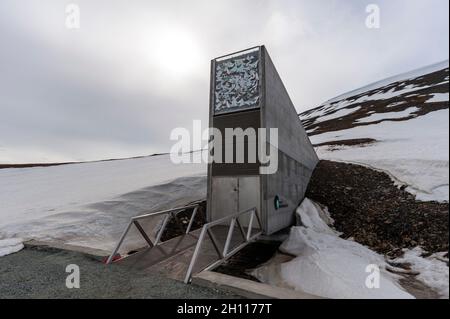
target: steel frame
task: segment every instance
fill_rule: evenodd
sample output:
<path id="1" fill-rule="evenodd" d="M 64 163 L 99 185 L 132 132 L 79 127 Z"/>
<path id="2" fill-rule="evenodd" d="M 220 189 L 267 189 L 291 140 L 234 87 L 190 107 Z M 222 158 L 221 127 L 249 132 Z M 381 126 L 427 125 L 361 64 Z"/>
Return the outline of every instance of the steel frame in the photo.
<path id="1" fill-rule="evenodd" d="M 106 264 L 110 264 L 113 261 L 123 242 L 130 230 L 133 224 L 137 229 L 150 248 L 157 246 L 161 243 L 161 238 L 168 223 L 172 218 L 177 218 L 176 214 L 181 211 L 189 209 L 193 209 L 191 217 L 187 228 L 185 234 L 189 233 L 191 229 L 200 204 L 199 203 L 195 204 L 166 210 L 150 213 L 137 216 L 131 218 L 114 249 L 111 254 L 107 259 Z M 157 234 L 154 242 L 152 241 L 139 222 L 144 219 L 155 217 L 156 216 L 165 215 L 162 225 Z"/>
<path id="2" fill-rule="evenodd" d="M 211 222 L 204 225 L 201 232 L 184 280 L 186 284 L 190 282 L 195 264 L 196 264 L 205 236 L 208 235 L 218 255 L 219 259 L 208 266 L 203 270 L 210 270 L 220 265 L 263 233 L 262 228 L 262 224 L 256 208 L 256 207 L 242 211 L 232 215 L 226 216 L 220 219 Z M 220 250 L 217 240 L 212 230 L 212 227 L 224 224 L 229 221 L 230 222 L 226 239 L 223 250 Z M 237 224 L 244 241 L 244 242 L 235 247 L 230 250 L 231 241 L 234 229 Z M 246 233 L 239 220 L 239 218 L 250 213 L 250 218 L 247 233 Z M 259 231 L 252 235 L 252 227 L 255 216 L 259 226 Z"/>

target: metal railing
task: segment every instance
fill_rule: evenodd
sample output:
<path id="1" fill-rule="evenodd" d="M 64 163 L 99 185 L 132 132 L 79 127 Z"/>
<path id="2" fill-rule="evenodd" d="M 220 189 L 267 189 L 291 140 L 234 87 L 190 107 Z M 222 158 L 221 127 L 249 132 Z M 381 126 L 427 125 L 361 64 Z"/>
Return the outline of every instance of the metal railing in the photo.
<path id="1" fill-rule="evenodd" d="M 125 238 L 130 230 L 133 224 L 139 232 L 150 248 L 154 247 L 160 244 L 162 235 L 163 235 L 165 229 L 171 218 L 177 218 L 176 214 L 184 210 L 193 209 L 193 211 L 185 233 L 185 235 L 189 233 L 191 229 L 200 204 L 200 203 L 192 204 L 192 205 L 174 208 L 156 212 L 141 215 L 137 216 L 131 218 L 126 228 L 108 259 L 107 258 L 106 264 L 110 264 L 114 259 Z M 162 223 L 161 227 L 157 233 L 155 241 L 153 242 L 143 228 L 139 222 L 144 219 L 155 217 L 155 216 L 166 215 Z"/>
<path id="2" fill-rule="evenodd" d="M 225 261 L 247 245 L 249 243 L 262 234 L 262 225 L 256 207 L 210 222 L 204 225 L 201 232 L 184 280 L 186 284 L 190 282 L 194 267 L 197 261 L 205 236 L 208 235 L 218 255 L 219 259 L 208 266 L 203 270 L 209 270 L 216 267 Z M 211 228 L 228 222 L 230 222 L 226 239 L 223 250 L 220 250 L 217 240 Z M 231 239 L 236 225 L 238 226 L 239 231 L 243 237 L 244 241 L 234 248 L 230 250 Z M 246 232 L 238 218 L 250 213 L 250 217 L 247 230 Z M 252 235 L 253 222 L 255 217 L 259 225 L 259 231 Z"/>

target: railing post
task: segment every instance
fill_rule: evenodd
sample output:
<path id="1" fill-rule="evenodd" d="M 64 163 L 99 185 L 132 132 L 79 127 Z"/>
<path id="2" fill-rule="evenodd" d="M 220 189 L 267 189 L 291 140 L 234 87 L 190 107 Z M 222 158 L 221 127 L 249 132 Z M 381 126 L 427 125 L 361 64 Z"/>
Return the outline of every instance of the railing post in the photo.
<path id="1" fill-rule="evenodd" d="M 221 260 L 224 257 L 222 252 L 219 247 L 218 242 L 215 236 L 211 230 L 212 229 L 208 228 L 207 231 L 208 234 L 218 255 Z"/>
<path id="2" fill-rule="evenodd" d="M 203 240 L 205 236 L 208 226 L 207 224 L 203 226 L 203 227 L 200 235 L 195 249 L 190 263 L 187 271 L 186 276 L 184 281 L 186 284 L 189 283 L 193 269 L 199 254 Z"/>
<path id="3" fill-rule="evenodd" d="M 132 222 L 133 221 L 130 221 L 127 226 L 125 230 L 122 234 L 119 240 L 119 241 L 113 251 L 109 257 L 106 262 L 106 264 L 110 264 L 114 258 L 114 257 L 117 253 L 123 241 L 131 226 Z"/>
<path id="4" fill-rule="evenodd" d="M 167 224 L 171 215 L 171 213 L 167 213 L 163 221 L 163 223 L 159 231 L 158 232 L 154 245 L 157 245 L 161 239 L 162 236 L 166 226 L 167 226 Z"/>
<path id="5" fill-rule="evenodd" d="M 257 209 L 255 207 L 254 212 L 255 215 L 261 230 L 262 230 L 263 227 L 259 216 L 258 213 Z"/>
<path id="6" fill-rule="evenodd" d="M 235 218 L 232 218 L 230 224 L 229 229 L 226 240 L 224 247 L 223 254 L 224 257 L 228 255 L 227 254 L 231 240 L 234 229 L 235 224 L 236 220 Z"/>
<path id="7" fill-rule="evenodd" d="M 252 229 L 253 221 L 255 212 L 254 209 L 250 215 L 250 218 L 247 232 L 246 241 L 248 242 L 250 239 L 252 231 Z"/>
<path id="8" fill-rule="evenodd" d="M 191 216 L 191 218 L 187 227 L 185 234 L 188 234 L 189 233 L 192 226 L 197 213 L 197 211 L 199 207 L 200 206 L 196 206 L 193 211 L 193 212 Z"/>

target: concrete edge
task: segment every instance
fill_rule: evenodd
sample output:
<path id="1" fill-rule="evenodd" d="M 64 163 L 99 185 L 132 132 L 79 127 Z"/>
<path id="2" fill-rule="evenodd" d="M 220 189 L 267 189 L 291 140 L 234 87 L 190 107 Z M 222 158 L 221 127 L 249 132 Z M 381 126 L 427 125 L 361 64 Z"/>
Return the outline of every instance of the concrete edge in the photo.
<path id="1" fill-rule="evenodd" d="M 192 283 L 201 286 L 214 289 L 225 290 L 246 298 L 253 299 L 324 299 L 321 297 L 302 292 L 274 286 L 232 276 L 210 271 L 202 271 L 192 277 Z"/>

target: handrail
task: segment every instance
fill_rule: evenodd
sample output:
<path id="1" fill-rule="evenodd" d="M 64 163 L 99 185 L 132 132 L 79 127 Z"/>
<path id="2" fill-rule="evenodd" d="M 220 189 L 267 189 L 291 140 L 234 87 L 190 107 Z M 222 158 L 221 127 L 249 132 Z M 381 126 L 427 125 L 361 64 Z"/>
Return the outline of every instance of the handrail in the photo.
<path id="1" fill-rule="evenodd" d="M 239 212 L 208 223 L 204 225 L 201 232 L 195 249 L 190 262 L 184 281 L 186 284 L 190 282 L 193 270 L 197 260 L 203 242 L 206 235 L 208 235 L 220 259 L 206 267 L 207 270 L 214 268 L 228 259 L 252 241 L 262 234 L 262 224 L 256 208 L 256 207 Z M 217 240 L 212 231 L 212 227 L 223 224 L 224 223 L 230 221 L 226 240 L 222 252 L 219 248 Z M 230 244 L 234 228 L 236 224 L 238 225 L 242 236 L 245 241 L 236 247 L 230 250 Z M 250 218 L 247 233 L 245 233 L 240 223 L 239 217 L 250 213 Z M 259 226 L 259 232 L 252 235 L 252 225 L 255 216 Z"/>
<path id="2" fill-rule="evenodd" d="M 112 262 L 130 229 L 132 225 L 136 225 L 135 226 L 141 235 L 150 247 L 156 246 L 159 244 L 164 231 L 171 217 L 172 217 L 182 210 L 193 209 L 193 211 L 186 232 L 188 234 L 191 228 L 198 209 L 201 203 L 191 205 L 169 209 L 151 213 L 135 216 L 131 218 L 114 249 L 111 254 L 107 259 L 106 264 L 110 264 Z M 142 227 L 139 222 L 143 219 L 163 215 L 166 214 L 162 225 L 158 232 L 154 243 L 152 241 Z"/>

